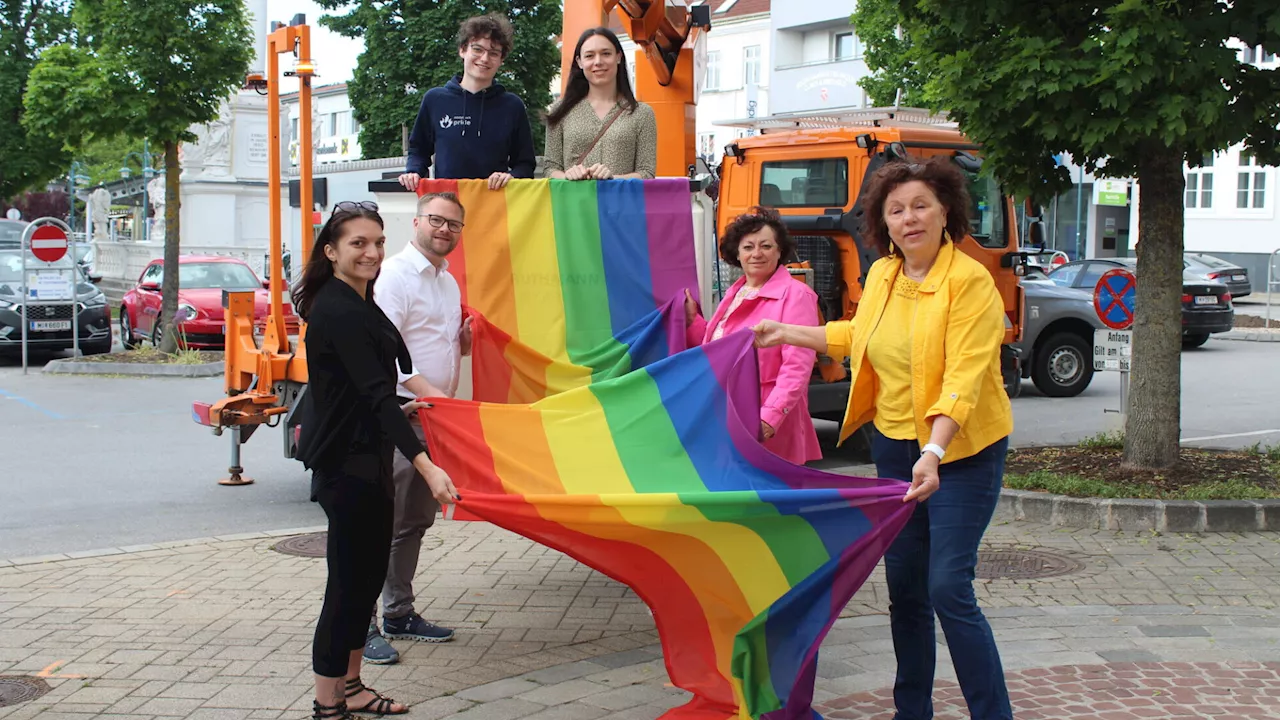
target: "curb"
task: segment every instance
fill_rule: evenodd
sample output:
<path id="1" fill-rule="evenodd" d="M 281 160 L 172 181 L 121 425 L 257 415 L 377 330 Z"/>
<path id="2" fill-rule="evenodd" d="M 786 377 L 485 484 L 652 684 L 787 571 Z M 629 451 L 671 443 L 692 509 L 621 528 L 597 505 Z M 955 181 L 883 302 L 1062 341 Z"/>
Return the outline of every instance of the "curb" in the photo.
<path id="1" fill-rule="evenodd" d="M 119 375 L 149 377 L 174 377 L 187 378 L 220 376 L 224 374 L 224 361 L 191 365 L 107 362 L 79 362 L 72 359 L 51 360 L 45 366 L 42 372 L 50 374 L 87 375 Z"/>
<path id="2" fill-rule="evenodd" d="M 0 558 L 0 568 L 33 565 L 64 561 L 123 555 L 161 550 L 168 550 L 185 547 L 234 541 L 275 539 L 298 535 L 327 531 L 327 525 L 314 526 L 253 532 L 238 533 L 215 536 L 114 547 L 110 547 L 37 556 L 7 558 Z"/>
<path id="3" fill-rule="evenodd" d="M 1268 330 L 1261 328 L 1251 329 L 1232 330 L 1225 333 L 1211 335 L 1213 339 L 1236 341 L 1267 342 L 1280 342 L 1280 332 L 1273 330 Z"/>
<path id="4" fill-rule="evenodd" d="M 997 510 L 1019 521 L 1030 521 L 1054 526 L 1117 531 L 1148 531 L 1176 533 L 1280 531 L 1280 500 L 1215 500 L 1197 501 L 1079 498 L 1033 491 L 1003 489 Z"/>

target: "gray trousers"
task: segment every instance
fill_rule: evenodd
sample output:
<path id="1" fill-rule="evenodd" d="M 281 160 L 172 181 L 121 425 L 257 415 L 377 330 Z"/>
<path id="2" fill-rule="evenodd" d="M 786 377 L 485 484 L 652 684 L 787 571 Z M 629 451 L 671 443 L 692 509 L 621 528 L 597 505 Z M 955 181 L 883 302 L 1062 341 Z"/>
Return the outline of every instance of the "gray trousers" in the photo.
<path id="1" fill-rule="evenodd" d="M 421 546 L 426 530 L 434 524 L 439 505 L 432 496 L 425 479 L 415 470 L 410 460 L 396 450 L 393 462 L 393 479 L 395 491 L 393 531 L 387 575 L 382 592 L 384 618 L 402 618 L 414 612 L 414 596 L 412 584 L 418 563 Z M 424 439 L 423 429 L 415 413 L 409 419 L 419 439 Z"/>

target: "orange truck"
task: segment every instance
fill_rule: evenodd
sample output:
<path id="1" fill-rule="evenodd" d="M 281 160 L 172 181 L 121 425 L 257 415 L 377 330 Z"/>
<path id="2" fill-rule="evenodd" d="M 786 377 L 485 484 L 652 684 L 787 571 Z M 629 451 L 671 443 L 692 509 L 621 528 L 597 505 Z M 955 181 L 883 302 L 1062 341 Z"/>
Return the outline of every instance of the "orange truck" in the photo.
<path id="1" fill-rule="evenodd" d="M 1004 303 L 1007 322 L 1001 363 L 1007 391 L 1016 396 L 1020 381 L 1020 358 L 1012 344 L 1021 338 L 1023 299 L 1019 278 L 1024 273 L 1024 255 L 1018 252 L 1018 221 L 1013 200 L 1005 194 L 996 180 L 980 173 L 982 162 L 977 147 L 944 118 L 911 108 L 873 108 L 826 115 L 779 116 L 738 124 L 764 133 L 739 139 L 727 146 L 721 167 L 716 215 L 717 231 L 722 233 L 730 221 L 756 204 L 777 208 L 798 246 L 793 268 L 817 291 L 823 320 L 849 319 L 854 315 L 868 270 L 881 253 L 861 236 L 863 190 L 872 174 L 885 164 L 913 157 L 947 156 L 970 178 L 972 234 L 958 242 L 958 247 L 987 267 L 995 279 Z M 828 358 L 820 358 L 810 386 L 810 411 L 815 417 L 838 420 L 843 416 L 850 387 L 846 374 Z"/>

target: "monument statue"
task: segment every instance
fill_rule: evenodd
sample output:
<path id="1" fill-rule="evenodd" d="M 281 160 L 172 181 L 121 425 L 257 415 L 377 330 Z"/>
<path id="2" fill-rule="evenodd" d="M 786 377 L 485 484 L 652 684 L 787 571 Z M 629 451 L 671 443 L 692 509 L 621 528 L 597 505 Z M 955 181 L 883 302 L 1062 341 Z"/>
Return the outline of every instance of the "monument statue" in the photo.
<path id="1" fill-rule="evenodd" d="M 209 123 L 191 128 L 197 139 L 194 143 L 183 143 L 181 156 L 183 169 L 188 178 L 197 178 L 205 175 L 223 177 L 231 175 L 231 124 L 233 115 L 229 106 L 224 102 L 220 109 L 220 115 Z"/>
<path id="2" fill-rule="evenodd" d="M 161 174 L 152 179 L 147 185 L 149 201 L 154 211 L 149 237 L 152 242 L 163 242 L 165 238 L 165 175 Z"/>
<path id="3" fill-rule="evenodd" d="M 88 206 L 91 223 L 91 242 L 106 241 L 110 239 L 110 232 L 108 216 L 111 203 L 111 195 L 109 191 L 100 186 L 89 195 Z"/>

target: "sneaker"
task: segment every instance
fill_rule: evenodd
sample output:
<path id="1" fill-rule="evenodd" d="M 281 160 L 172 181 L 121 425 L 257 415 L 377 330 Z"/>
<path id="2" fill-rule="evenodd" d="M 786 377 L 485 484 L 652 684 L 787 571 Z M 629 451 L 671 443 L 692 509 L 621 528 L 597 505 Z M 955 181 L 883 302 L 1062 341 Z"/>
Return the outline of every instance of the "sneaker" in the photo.
<path id="1" fill-rule="evenodd" d="M 379 665 L 386 665 L 398 663 L 399 658 L 399 652 L 387 642 L 378 631 L 376 622 L 372 622 L 369 627 L 363 654 L 363 662 Z"/>
<path id="2" fill-rule="evenodd" d="M 386 637 L 396 639 L 403 639 L 434 643 L 448 642 L 454 638 L 454 631 L 426 621 L 416 613 L 411 613 L 403 618 L 384 618 L 383 625 L 383 632 Z"/>

